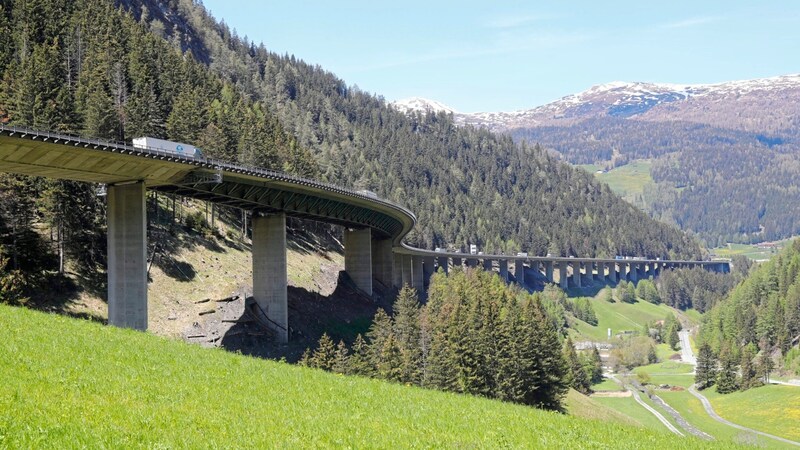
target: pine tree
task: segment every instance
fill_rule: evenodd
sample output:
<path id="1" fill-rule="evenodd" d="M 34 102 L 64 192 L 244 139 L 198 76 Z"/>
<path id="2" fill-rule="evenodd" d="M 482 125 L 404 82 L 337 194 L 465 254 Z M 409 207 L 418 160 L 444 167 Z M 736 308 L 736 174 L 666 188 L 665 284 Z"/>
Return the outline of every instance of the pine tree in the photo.
<path id="1" fill-rule="evenodd" d="M 736 360 L 730 349 L 724 346 L 720 353 L 719 359 L 720 361 L 720 369 L 716 381 L 718 393 L 725 394 L 733 392 L 739 389 L 737 382 L 737 365 Z"/>
<path id="2" fill-rule="evenodd" d="M 337 345 L 334 360 L 332 366 L 332 371 L 336 373 L 343 374 L 350 374 L 349 370 L 350 364 L 349 360 L 350 356 L 346 344 L 341 339 Z"/>
<path id="3" fill-rule="evenodd" d="M 416 292 L 413 288 L 406 286 L 400 290 L 393 306 L 393 332 L 402 358 L 401 371 L 401 382 L 420 384 L 422 358 L 419 305 Z"/>
<path id="4" fill-rule="evenodd" d="M 574 347 L 573 341 L 569 337 L 564 341 L 563 350 L 563 356 L 568 368 L 566 380 L 572 388 L 582 393 L 587 394 L 591 392 L 591 384 L 583 363 L 581 361 Z"/>
<path id="5" fill-rule="evenodd" d="M 366 376 L 370 376 L 374 375 L 374 367 L 371 362 L 369 347 L 361 334 L 358 334 L 352 346 L 352 353 L 349 358 L 348 363 L 348 368 L 347 373 L 353 375 Z"/>
<path id="6" fill-rule="evenodd" d="M 324 333 L 319 340 L 317 349 L 313 352 L 309 361 L 309 366 L 329 371 L 333 370 L 336 358 L 336 349 L 335 345 L 327 333 Z"/>
<path id="7" fill-rule="evenodd" d="M 770 384 L 770 375 L 774 367 L 774 362 L 770 355 L 768 350 L 762 350 L 757 360 L 756 367 L 756 373 L 761 379 L 764 384 Z"/>
<path id="8" fill-rule="evenodd" d="M 402 381 L 402 366 L 403 362 L 401 353 L 394 335 L 390 333 L 387 338 L 383 341 L 383 346 L 380 351 L 380 356 L 378 359 L 377 374 L 380 378 L 392 381 Z"/>
<path id="9" fill-rule="evenodd" d="M 739 385 L 741 390 L 746 390 L 757 385 L 757 372 L 754 364 L 755 354 L 755 349 L 752 344 L 748 344 L 741 350 L 740 371 L 741 375 Z"/>
<path id="10" fill-rule="evenodd" d="M 593 346 L 592 350 L 589 358 L 587 358 L 589 370 L 590 378 L 591 383 L 600 383 L 603 379 L 603 369 L 602 360 L 599 351 L 596 346 Z"/>
<path id="11" fill-rule="evenodd" d="M 392 328 L 392 320 L 383 309 L 378 309 L 374 317 L 371 325 L 367 333 L 367 338 L 372 366 L 376 368 L 381 367 L 385 343 L 393 333 Z"/>
<path id="12" fill-rule="evenodd" d="M 568 367 L 561 352 L 557 333 L 549 321 L 538 297 L 533 297 L 522 309 L 524 328 L 520 341 L 526 346 L 522 353 L 522 359 L 525 376 L 525 386 L 524 403 L 545 409 L 558 410 L 562 408 L 561 402 L 569 387 L 566 381 Z"/>
<path id="13" fill-rule="evenodd" d="M 703 342 L 698 351 L 696 370 L 695 382 L 700 390 L 702 390 L 712 386 L 716 383 L 717 375 L 717 360 L 710 346 L 707 342 Z"/>

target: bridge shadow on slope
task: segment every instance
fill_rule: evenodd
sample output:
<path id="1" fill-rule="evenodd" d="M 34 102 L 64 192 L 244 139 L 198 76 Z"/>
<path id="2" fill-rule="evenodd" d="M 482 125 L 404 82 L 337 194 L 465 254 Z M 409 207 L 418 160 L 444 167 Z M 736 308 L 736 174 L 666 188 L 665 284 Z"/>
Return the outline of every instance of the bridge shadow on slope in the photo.
<path id="1" fill-rule="evenodd" d="M 218 320 L 221 325 L 224 320 L 231 326 L 222 332 L 219 346 L 227 350 L 247 355 L 271 359 L 284 359 L 290 362 L 297 362 L 307 348 L 315 348 L 320 337 L 326 332 L 335 342 L 342 340 L 349 344 L 353 342 L 358 334 L 366 334 L 378 309 L 391 310 L 391 291 L 383 292 L 379 286 L 375 301 L 358 290 L 344 272 L 340 272 L 337 288 L 331 295 L 327 296 L 301 288 L 290 286 L 288 290 L 289 322 L 289 343 L 284 345 L 277 344 L 272 336 L 243 308 L 232 318 Z"/>
<path id="2" fill-rule="evenodd" d="M 93 311 L 98 307 L 82 300 L 83 294 L 101 299 L 103 303 L 107 303 L 107 276 L 105 272 L 98 271 L 91 274 L 68 272 L 62 275 L 57 273 L 47 273 L 35 292 L 27 293 L 29 301 L 24 305 L 29 308 L 90 321 L 107 324 L 107 318 L 102 316 L 100 311 Z"/>
<path id="3" fill-rule="evenodd" d="M 304 254 L 317 254 L 328 260 L 331 259 L 328 253 L 343 253 L 344 249 L 342 242 L 337 238 L 334 226 L 327 224 L 301 220 L 292 218 L 288 218 L 287 223 L 287 247 L 292 250 Z"/>
<path id="4" fill-rule="evenodd" d="M 600 293 L 604 288 L 613 288 L 618 284 L 607 281 L 601 282 L 597 281 L 593 281 L 591 285 L 585 285 L 579 288 L 572 286 L 572 279 L 570 276 L 570 286 L 565 292 L 568 297 L 594 297 Z M 525 287 L 530 292 L 539 292 L 543 291 L 546 284 L 548 283 L 546 277 L 542 272 L 526 268 L 525 273 Z M 513 275 L 509 275 L 510 282 L 517 282 Z M 559 284 L 555 283 L 556 287 Z"/>

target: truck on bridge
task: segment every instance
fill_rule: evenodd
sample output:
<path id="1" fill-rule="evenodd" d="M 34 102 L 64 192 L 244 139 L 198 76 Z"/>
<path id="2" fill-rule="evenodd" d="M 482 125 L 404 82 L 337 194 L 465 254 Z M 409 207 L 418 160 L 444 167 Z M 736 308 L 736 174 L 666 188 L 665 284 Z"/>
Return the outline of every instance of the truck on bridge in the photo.
<path id="1" fill-rule="evenodd" d="M 147 150 L 149 149 L 158 150 L 194 158 L 199 158 L 203 156 L 201 150 L 191 145 L 182 143 L 165 140 L 152 137 L 141 137 L 132 139 L 133 147 L 135 148 Z"/>

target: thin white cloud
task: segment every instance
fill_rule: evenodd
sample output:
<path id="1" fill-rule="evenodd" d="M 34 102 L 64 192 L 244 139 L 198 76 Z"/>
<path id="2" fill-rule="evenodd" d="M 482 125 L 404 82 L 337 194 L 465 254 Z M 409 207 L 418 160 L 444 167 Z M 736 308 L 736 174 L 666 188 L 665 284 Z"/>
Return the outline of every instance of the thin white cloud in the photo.
<path id="1" fill-rule="evenodd" d="M 595 38 L 595 35 L 578 32 L 570 33 L 514 33 L 514 37 L 508 36 L 502 36 L 497 38 L 494 43 L 483 45 L 465 45 L 449 48 L 442 48 L 434 51 L 412 55 L 397 55 L 389 59 L 362 66 L 354 67 L 350 70 L 357 72 L 363 72 L 409 66 L 433 62 L 512 54 L 553 48 L 587 41 Z"/>
<path id="2" fill-rule="evenodd" d="M 516 28 L 528 25 L 532 23 L 556 19 L 559 16 L 548 14 L 529 14 L 527 15 L 504 15 L 495 17 L 486 22 L 485 27 L 496 29 L 507 29 Z"/>
<path id="3" fill-rule="evenodd" d="M 679 29 L 700 26 L 715 22 L 722 20 L 722 17 L 714 16 L 709 16 L 705 17 L 694 17 L 686 19 L 679 21 L 668 23 L 660 25 L 659 28 L 666 29 Z"/>

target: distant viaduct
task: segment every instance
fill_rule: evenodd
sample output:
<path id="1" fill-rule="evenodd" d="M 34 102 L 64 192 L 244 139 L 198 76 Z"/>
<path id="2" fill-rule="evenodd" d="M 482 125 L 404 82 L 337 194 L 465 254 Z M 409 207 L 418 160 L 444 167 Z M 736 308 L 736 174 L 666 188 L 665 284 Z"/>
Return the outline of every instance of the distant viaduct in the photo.
<path id="1" fill-rule="evenodd" d="M 110 325 L 147 330 L 147 254 L 145 191 L 149 189 L 236 207 L 252 211 L 253 298 L 273 323 L 279 342 L 288 341 L 286 216 L 310 219 L 344 226 L 345 269 L 355 284 L 368 295 L 373 295 L 373 281 L 398 288 L 406 283 L 423 293 L 433 272 L 463 265 L 491 270 L 496 266 L 501 278 L 525 285 L 526 278 L 537 277 L 567 287 L 579 287 L 598 281 L 636 280 L 658 274 L 668 268 L 698 266 L 717 271 L 729 271 L 727 261 L 683 261 L 511 256 L 507 255 L 478 255 L 417 249 L 404 244 L 402 240 L 414 227 L 416 219 L 412 211 L 369 194 L 276 172 L 180 155 L 156 149 L 140 149 L 124 144 L 9 126 L 0 124 L 0 171 L 4 172 L 106 184 L 108 199 L 108 315 Z"/>

